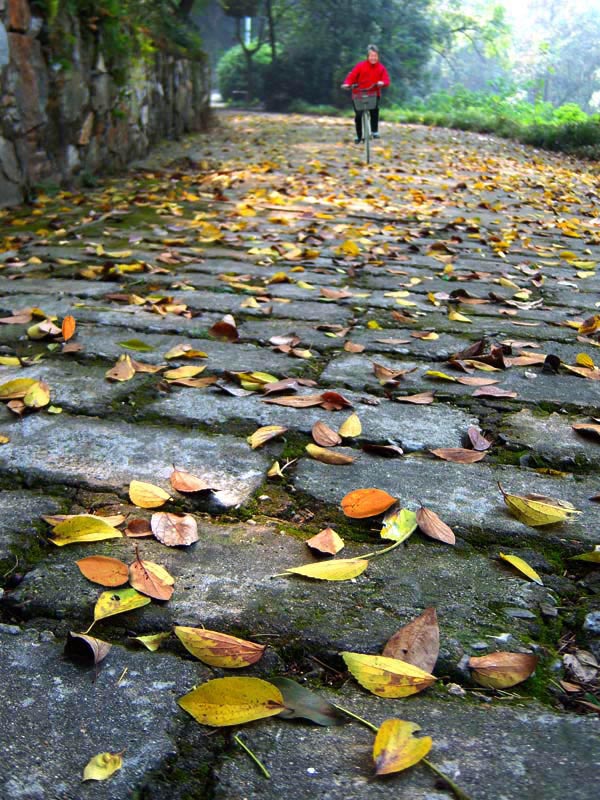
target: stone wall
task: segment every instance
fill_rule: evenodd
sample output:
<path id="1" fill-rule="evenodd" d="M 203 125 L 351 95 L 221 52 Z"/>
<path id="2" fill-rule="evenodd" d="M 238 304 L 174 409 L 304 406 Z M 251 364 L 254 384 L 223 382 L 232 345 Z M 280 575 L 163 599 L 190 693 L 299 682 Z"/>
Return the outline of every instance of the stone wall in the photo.
<path id="1" fill-rule="evenodd" d="M 115 170 L 146 153 L 156 141 L 206 127 L 209 110 L 209 77 L 206 63 L 189 60 L 161 51 L 132 63 L 124 83 L 118 85 L 106 67 L 101 35 L 93 36 L 82 30 L 78 18 L 61 18 L 61 27 L 65 34 L 61 42 L 61 49 L 68 42 L 68 60 L 54 52 L 44 19 L 33 12 L 27 0 L 0 0 L 0 207 L 21 203 L 36 184 L 47 182 L 65 184 L 82 176 Z"/>

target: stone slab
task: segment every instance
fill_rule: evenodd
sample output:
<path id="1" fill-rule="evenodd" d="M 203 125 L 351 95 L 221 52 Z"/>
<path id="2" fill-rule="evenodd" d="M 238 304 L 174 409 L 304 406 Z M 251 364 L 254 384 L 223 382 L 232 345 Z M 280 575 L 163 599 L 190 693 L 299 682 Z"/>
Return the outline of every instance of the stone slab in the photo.
<path id="1" fill-rule="evenodd" d="M 144 410 L 150 415 L 168 419 L 177 424 L 198 423 L 218 427 L 228 424 L 228 420 L 242 420 L 247 426 L 281 425 L 308 435 L 316 422 L 322 421 L 335 429 L 347 418 L 352 409 L 332 413 L 319 407 L 293 408 L 262 402 L 261 397 L 256 395 L 244 398 L 234 398 L 210 389 L 204 392 L 192 392 L 175 388 L 172 393 L 150 405 Z M 408 451 L 421 450 L 433 447 L 462 447 L 467 428 L 478 423 L 474 416 L 442 404 L 416 408 L 382 399 L 378 406 L 361 403 L 361 396 L 351 392 L 344 392 L 344 396 L 351 402 L 362 423 L 363 431 L 357 442 L 387 442 L 396 444 Z M 309 391 L 322 391 L 321 387 Z"/>
<path id="2" fill-rule="evenodd" d="M 60 499 L 31 491 L 21 490 L 15 491 L 0 490 L 0 562 L 7 565 L 6 569 L 14 567 L 21 571 L 23 559 L 33 549 L 40 546 L 41 538 L 39 532 L 40 516 L 57 513 L 62 509 L 62 504 Z"/>
<path id="3" fill-rule="evenodd" d="M 597 527 L 600 523 L 600 508 L 588 499 L 597 492 L 597 482 L 592 478 L 577 480 L 572 477 L 551 478 L 523 468 L 490 466 L 482 462 L 466 465 L 427 459 L 416 456 L 390 460 L 380 459 L 365 454 L 350 466 L 336 467 L 305 459 L 299 463 L 294 481 L 296 487 L 322 502 L 338 505 L 346 493 L 361 487 L 376 487 L 386 491 L 415 510 L 421 503 L 434 511 L 463 538 L 493 542 L 503 546 L 517 546 L 537 541 L 551 541 L 559 546 L 564 541 L 573 540 L 590 543 L 597 541 Z M 529 527 L 510 516 L 498 488 L 499 481 L 507 493 L 520 495 L 534 493 L 569 501 L 583 513 L 571 522 L 537 528 Z"/>
<path id="4" fill-rule="evenodd" d="M 261 483 L 269 463 L 266 456 L 250 449 L 246 443 L 224 435 L 211 436 L 159 426 L 141 426 L 90 417 L 70 417 L 65 414 L 53 417 L 42 413 L 16 422 L 0 424 L 1 432 L 10 436 L 11 441 L 0 449 L 0 475 L 21 477 L 30 483 L 82 486 L 125 494 L 132 479 L 158 484 L 169 490 L 168 479 L 174 463 L 205 479 L 219 490 L 213 493 L 213 501 L 222 507 L 236 506 L 247 501 Z"/>
<path id="5" fill-rule="evenodd" d="M 129 651 L 121 647 L 113 647 L 94 680 L 94 669 L 83 669 L 62 656 L 63 642 L 55 640 L 50 632 L 24 631 L 0 634 L 1 671 L 0 690 L 0 716 L 4 737 L 4 755 L 11 766 L 0 775 L 0 796 L 17 800 L 129 800 L 146 782 L 148 773 L 159 768 L 177 752 L 176 740 L 189 725 L 187 715 L 175 705 L 177 698 L 210 676 L 210 671 L 198 662 L 185 661 L 168 655 Z M 123 751 L 124 766 L 106 782 L 81 783 L 81 775 L 86 764 L 95 754 Z"/>
<path id="6" fill-rule="evenodd" d="M 378 653 L 396 630 L 431 605 L 437 608 L 441 633 L 441 650 L 436 673 L 462 679 L 460 661 L 464 653 L 481 654 L 482 639 L 490 651 L 497 649 L 496 637 L 505 636 L 515 646 L 537 641 L 544 628 L 538 620 L 540 602 L 555 604 L 550 590 L 521 578 L 498 560 L 463 549 L 452 550 L 416 535 L 396 552 L 372 561 L 364 574 L 349 582 L 311 581 L 302 577 L 280 575 L 287 569 L 316 561 L 302 541 L 286 532 L 295 532 L 295 525 L 216 526 L 199 519 L 200 541 L 188 548 L 168 548 L 153 539 L 136 540 L 143 557 L 166 567 L 175 579 L 175 592 L 168 604 L 157 603 L 96 623 L 94 635 L 107 637 L 111 631 L 136 635 L 170 629 L 172 625 L 203 626 L 263 642 L 284 661 L 295 656 L 299 648 L 327 662 L 344 650 Z M 9 607 L 18 608 L 23 619 L 46 619 L 45 624 L 61 630 L 65 619 L 85 630 L 93 618 L 93 607 L 102 588 L 85 580 L 74 562 L 92 553 L 110 555 L 129 563 L 135 558 L 134 543 L 126 539 L 52 549 L 45 560 L 31 571 L 9 597 Z M 360 545 L 348 543 L 340 557 L 352 558 L 384 546 L 374 530 L 372 543 Z M 504 611 L 510 607 L 528 610 L 530 619 L 509 618 Z M 536 562 L 551 584 L 551 565 Z"/>
<path id="7" fill-rule="evenodd" d="M 584 417 L 576 418 L 568 417 L 554 413 L 548 416 L 537 417 L 529 410 L 525 409 L 515 414 L 509 415 L 503 420 L 501 437 L 504 444 L 518 448 L 523 447 L 531 450 L 533 454 L 542 458 L 559 469 L 592 468 L 597 469 L 600 465 L 600 439 L 592 434 L 586 435 L 573 431 L 572 423 L 584 423 L 590 420 Z"/>

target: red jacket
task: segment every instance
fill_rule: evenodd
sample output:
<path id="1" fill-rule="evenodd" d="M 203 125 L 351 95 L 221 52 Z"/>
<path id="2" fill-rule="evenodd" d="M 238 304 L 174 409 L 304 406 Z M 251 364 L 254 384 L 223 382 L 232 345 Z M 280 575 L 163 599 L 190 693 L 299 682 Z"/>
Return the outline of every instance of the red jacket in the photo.
<path id="1" fill-rule="evenodd" d="M 344 81 L 346 85 L 358 84 L 358 89 L 367 89 L 379 81 L 382 81 L 384 87 L 389 86 L 390 82 L 389 74 L 381 62 L 373 64 L 366 60 L 359 63 L 349 72 Z M 381 94 L 381 87 L 377 87 L 373 90 L 379 97 Z"/>

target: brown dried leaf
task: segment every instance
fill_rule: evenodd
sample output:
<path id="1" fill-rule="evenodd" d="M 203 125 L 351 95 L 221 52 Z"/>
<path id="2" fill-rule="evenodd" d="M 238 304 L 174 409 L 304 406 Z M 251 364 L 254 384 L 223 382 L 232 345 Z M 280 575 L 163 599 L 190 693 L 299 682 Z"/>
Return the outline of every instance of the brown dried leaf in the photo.
<path id="1" fill-rule="evenodd" d="M 92 665 L 97 665 L 106 657 L 112 646 L 111 644 L 107 642 L 86 634 L 81 634 L 69 631 L 64 649 L 64 653 L 66 657 L 81 664 Z"/>
<path id="2" fill-rule="evenodd" d="M 313 425 L 312 431 L 312 435 L 315 442 L 322 447 L 332 447 L 340 444 L 342 440 L 339 434 L 323 422 L 319 421 Z"/>
<path id="3" fill-rule="evenodd" d="M 417 522 L 421 531 L 428 536 L 434 539 L 453 545 L 455 544 L 455 536 L 451 528 L 445 523 L 440 518 L 436 513 L 429 509 L 422 506 L 416 513 L 417 517 Z"/>
<path id="4" fill-rule="evenodd" d="M 155 599 L 165 601 L 170 599 L 174 591 L 173 586 L 174 580 L 163 567 L 153 562 L 142 560 L 138 558 L 129 567 L 129 581 L 132 587 L 141 593 Z"/>
<path id="5" fill-rule="evenodd" d="M 477 389 L 473 392 L 473 396 L 493 397 L 502 398 L 517 398 L 519 393 L 509 390 L 505 390 L 495 386 L 484 386 Z"/>
<path id="6" fill-rule="evenodd" d="M 439 448 L 430 450 L 432 454 L 444 460 L 451 462 L 466 464 L 474 463 L 482 460 L 487 454 L 484 452 L 462 448 Z"/>
<path id="7" fill-rule="evenodd" d="M 266 397 L 261 398 L 261 401 L 265 403 L 273 404 L 290 407 L 303 408 L 320 405 L 323 403 L 322 394 L 313 394 L 311 395 L 294 395 L 274 398 Z"/>
<path id="8" fill-rule="evenodd" d="M 96 555 L 75 561 L 81 572 L 88 580 L 106 587 L 111 587 L 120 586 L 128 582 L 128 565 L 117 559 L 100 555 Z"/>
<path id="9" fill-rule="evenodd" d="M 383 385 L 390 382 L 397 382 L 397 379 L 415 370 L 411 369 L 395 370 L 375 362 L 372 362 L 373 370 L 374 373 L 379 382 Z"/>
<path id="10" fill-rule="evenodd" d="M 321 394 L 321 406 L 327 410 L 340 410 L 347 407 L 352 407 L 353 404 L 342 395 L 340 393 L 332 391 L 326 391 Z"/>
<path id="11" fill-rule="evenodd" d="M 600 438 L 600 424 L 586 423 L 576 423 L 571 426 L 573 430 L 577 431 L 579 433 L 584 435 L 588 434 L 595 438 Z"/>
<path id="12" fill-rule="evenodd" d="M 342 538 L 332 528 L 326 528 L 316 535 L 306 541 L 307 546 L 320 552 L 325 554 L 334 555 L 343 549 L 344 545 Z"/>
<path id="13" fill-rule="evenodd" d="M 157 512 L 152 515 L 151 520 L 151 528 L 154 535 L 159 541 L 168 546 L 186 546 L 192 544 L 199 539 L 197 525 L 195 518 L 188 514 L 181 516 L 172 513 L 164 512 Z"/>
<path id="14" fill-rule="evenodd" d="M 224 316 L 222 320 L 216 323 L 209 329 L 208 333 L 212 336 L 219 339 L 223 339 L 230 342 L 238 341 L 239 335 L 234 317 L 228 314 Z"/>
<path id="15" fill-rule="evenodd" d="M 183 469 L 178 469 L 174 467 L 170 477 L 172 488 L 182 493 L 190 493 L 212 491 L 213 487 L 209 486 L 204 480 Z"/>
<path id="16" fill-rule="evenodd" d="M 397 631 L 388 641 L 382 653 L 383 656 L 399 659 L 419 667 L 427 672 L 432 673 L 439 655 L 439 630 L 435 607 L 429 607 L 420 616 Z"/>
<path id="17" fill-rule="evenodd" d="M 118 359 L 114 366 L 105 373 L 106 378 L 110 380 L 122 382 L 130 380 L 135 376 L 136 372 L 132 362 L 131 357 L 127 354 L 122 354 Z"/>
<path id="18" fill-rule="evenodd" d="M 539 658 L 533 655 L 520 653 L 497 652 L 492 654 L 480 657 L 470 657 L 468 664 L 472 671 L 472 675 L 475 681 L 486 688 L 502 689 L 511 687 L 526 680 L 534 672 Z"/>
<path id="19" fill-rule="evenodd" d="M 389 458 L 395 458 L 400 457 L 405 453 L 400 447 L 393 445 L 382 445 L 374 443 L 363 443 L 362 448 L 365 452 L 369 452 L 378 455 Z"/>
<path id="20" fill-rule="evenodd" d="M 479 429 L 474 426 L 470 426 L 467 431 L 467 434 L 474 449 L 478 451 L 484 451 L 490 448 L 492 444 L 492 442 L 483 437 Z"/>
<path id="21" fill-rule="evenodd" d="M 152 535 L 152 530 L 148 520 L 141 518 L 130 519 L 125 530 L 124 531 L 125 535 L 131 538 L 138 538 L 147 537 Z"/>
<path id="22" fill-rule="evenodd" d="M 426 405 L 434 403 L 434 392 L 427 391 L 412 395 L 402 396 L 396 396 L 395 399 L 398 402 L 420 405 Z"/>
<path id="23" fill-rule="evenodd" d="M 365 346 L 351 341 L 346 341 L 343 348 L 346 352 L 357 353 L 361 353 L 365 350 Z"/>

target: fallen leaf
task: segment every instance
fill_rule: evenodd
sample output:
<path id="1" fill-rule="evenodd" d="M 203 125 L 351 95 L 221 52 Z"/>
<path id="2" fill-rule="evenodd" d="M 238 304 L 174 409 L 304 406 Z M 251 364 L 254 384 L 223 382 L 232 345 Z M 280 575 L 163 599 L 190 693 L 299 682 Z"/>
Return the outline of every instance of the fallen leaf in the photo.
<path id="1" fill-rule="evenodd" d="M 534 527 L 558 523 L 567 520 L 573 515 L 581 513 L 570 504 L 553 498 L 547 498 L 537 495 L 527 495 L 523 496 L 506 494 L 500 484 L 498 484 L 506 504 L 515 517 L 529 526 Z"/>
<path id="2" fill-rule="evenodd" d="M 417 724 L 393 718 L 384 721 L 377 732 L 373 747 L 373 757 L 376 775 L 385 775 L 402 771 L 416 764 L 424 758 L 430 751 L 433 743 L 431 737 L 414 738 L 413 734 L 422 729 Z"/>
<path id="3" fill-rule="evenodd" d="M 357 353 L 361 353 L 365 350 L 365 346 L 351 341 L 346 341 L 343 348 L 346 352 Z"/>
<path id="4" fill-rule="evenodd" d="M 170 480 L 172 488 L 182 493 L 190 493 L 212 491 L 213 487 L 209 486 L 204 480 L 183 469 L 178 469 L 174 467 L 170 476 Z"/>
<path id="5" fill-rule="evenodd" d="M 381 697 L 395 698 L 406 697 L 422 691 L 432 685 L 437 680 L 434 676 L 413 665 L 398 659 L 381 656 L 365 655 L 346 651 L 341 654 L 350 672 L 363 687 L 374 694 Z"/>
<path id="6" fill-rule="evenodd" d="M 165 639 L 169 638 L 171 634 L 169 631 L 154 634 L 142 635 L 133 638 L 138 641 L 151 652 L 156 652 L 160 647 L 162 643 Z"/>
<path id="7" fill-rule="evenodd" d="M 141 518 L 135 518 L 129 520 L 128 524 L 124 532 L 127 537 L 138 538 L 150 536 L 152 535 L 152 530 L 148 520 Z"/>
<path id="8" fill-rule="evenodd" d="M 420 529 L 423 533 L 432 538 L 452 545 L 455 545 L 455 536 L 451 528 L 445 523 L 440 518 L 436 513 L 429 509 L 422 506 L 416 513 L 417 522 Z"/>
<path id="9" fill-rule="evenodd" d="M 187 514 L 180 516 L 176 514 L 165 512 L 157 512 L 152 515 L 151 520 L 151 529 L 153 534 L 159 541 L 168 546 L 187 546 L 197 541 L 199 537 L 196 519 L 191 515 Z"/>
<path id="10" fill-rule="evenodd" d="M 315 444 L 309 443 L 305 448 L 306 452 L 314 459 L 326 464 L 335 465 L 348 465 L 354 463 L 355 459 L 351 456 L 326 448 L 320 447 Z"/>
<path id="11" fill-rule="evenodd" d="M 21 399 L 25 397 L 27 393 L 37 382 L 36 380 L 29 378 L 19 378 L 0 385 L 0 400 Z"/>
<path id="12" fill-rule="evenodd" d="M 434 455 L 441 459 L 451 462 L 466 464 L 474 463 L 482 460 L 486 456 L 485 452 L 460 448 L 437 448 L 429 451 Z"/>
<path id="13" fill-rule="evenodd" d="M 100 555 L 79 559 L 76 563 L 84 577 L 93 582 L 103 586 L 112 587 L 123 585 L 128 582 L 128 565 L 117 559 Z"/>
<path id="14" fill-rule="evenodd" d="M 229 677 L 210 680 L 179 699 L 178 704 L 202 724 L 218 727 L 236 725 L 279 714 L 285 707 L 282 694 L 276 686 L 261 679 L 250 677 Z"/>
<path id="15" fill-rule="evenodd" d="M 282 677 L 275 677 L 268 681 L 280 690 L 286 710 L 281 711 L 280 716 L 285 719 L 291 719 L 298 718 L 307 719 L 321 726 L 333 726 L 345 724 L 348 718 L 334 706 L 304 686 L 288 678 Z"/>
<path id="16" fill-rule="evenodd" d="M 384 519 L 382 528 L 380 534 L 381 538 L 398 542 L 404 541 L 417 529 L 417 521 L 416 514 L 408 509 L 403 508 L 398 511 L 388 513 Z"/>
<path id="17" fill-rule="evenodd" d="M 64 655 L 68 658 L 72 660 L 85 665 L 94 666 L 101 662 L 107 655 L 113 645 L 107 642 L 86 634 L 82 634 L 69 631 L 64 649 Z"/>
<path id="18" fill-rule="evenodd" d="M 126 349 L 138 352 L 153 352 L 155 349 L 155 347 L 139 339 L 134 339 L 118 342 L 117 344 L 122 347 Z"/>
<path id="19" fill-rule="evenodd" d="M 499 553 L 499 557 L 513 566 L 519 571 L 532 580 L 540 585 L 543 585 L 543 581 L 537 572 L 524 560 L 517 556 L 507 554 Z"/>
<path id="20" fill-rule="evenodd" d="M 194 349 L 192 345 L 187 343 L 181 343 L 171 348 L 163 357 L 167 360 L 185 358 L 189 359 L 192 358 L 207 358 L 208 356 L 206 352 Z"/>
<path id="21" fill-rule="evenodd" d="M 518 393 L 510 390 L 505 390 L 496 386 L 488 385 L 486 386 L 481 386 L 473 392 L 473 396 L 492 397 L 513 399 L 518 397 Z"/>
<path id="22" fill-rule="evenodd" d="M 130 356 L 126 354 L 119 356 L 119 357 L 115 365 L 105 373 L 105 377 L 110 380 L 121 382 L 124 382 L 130 380 L 135 376 L 136 372 Z"/>
<path id="23" fill-rule="evenodd" d="M 434 392 L 427 391 L 411 395 L 397 396 L 394 398 L 397 402 L 408 403 L 419 405 L 423 405 L 432 404 L 434 401 Z"/>
<path id="24" fill-rule="evenodd" d="M 131 611 L 144 606 L 151 602 L 151 598 L 138 593 L 133 587 L 103 592 L 98 599 L 95 605 L 94 612 L 94 622 L 98 621 L 107 617 Z"/>
<path id="25" fill-rule="evenodd" d="M 30 388 L 24 396 L 23 401 L 26 407 L 35 409 L 44 407 L 49 404 L 50 398 L 50 392 L 48 384 L 42 381 L 36 381 Z"/>
<path id="26" fill-rule="evenodd" d="M 289 573 L 296 574 L 313 579 L 329 581 L 344 581 L 353 579 L 363 573 L 367 568 L 370 563 L 366 560 L 357 558 L 355 559 L 337 559 L 311 564 L 304 565 L 299 567 L 286 569 L 285 574 Z"/>
<path id="27" fill-rule="evenodd" d="M 352 403 L 343 396 L 337 392 L 330 391 L 326 391 L 321 394 L 321 406 L 327 410 L 340 410 L 347 407 L 352 407 Z"/>
<path id="28" fill-rule="evenodd" d="M 571 425 L 572 429 L 582 434 L 589 434 L 594 437 L 600 438 L 600 424 L 590 423 L 576 423 Z"/>
<path id="29" fill-rule="evenodd" d="M 176 626 L 173 631 L 187 650 L 202 662 L 211 666 L 231 669 L 246 667 L 257 662 L 263 655 L 266 645 L 261 645 L 232 636 L 214 631 L 199 628 Z"/>
<path id="30" fill-rule="evenodd" d="M 396 498 L 394 498 L 384 491 L 376 488 L 364 488 L 355 490 L 345 495 L 341 502 L 341 506 L 344 513 L 348 517 L 357 519 L 366 518 L 378 515 L 385 511 L 396 502 Z"/>
<path id="31" fill-rule="evenodd" d="M 369 443 L 367 442 L 362 444 L 362 449 L 366 452 L 368 452 L 388 458 L 396 458 L 400 457 L 404 454 L 402 448 L 395 445 L 382 445 L 374 443 Z"/>
<path id="32" fill-rule="evenodd" d="M 76 328 L 76 322 L 73 316 L 69 315 L 63 319 L 62 326 L 62 335 L 65 342 L 69 341 L 73 336 L 75 332 Z"/>
<path id="33" fill-rule="evenodd" d="M 311 433 L 313 438 L 317 445 L 324 447 L 331 447 L 340 444 L 342 440 L 340 435 L 323 422 L 317 421 L 313 426 Z"/>
<path id="34" fill-rule="evenodd" d="M 343 549 L 344 545 L 343 539 L 332 528 L 326 528 L 306 541 L 307 546 L 322 553 L 334 555 Z"/>
<path id="35" fill-rule="evenodd" d="M 600 545 L 596 545 L 595 549 L 586 553 L 575 556 L 570 557 L 570 560 L 578 560 L 596 563 L 600 564 Z"/>
<path id="36" fill-rule="evenodd" d="M 382 653 L 383 656 L 398 659 L 414 665 L 427 672 L 431 673 L 435 666 L 439 653 L 439 630 L 435 608 L 429 607 L 420 616 L 401 628 L 388 640 Z"/>
<path id="37" fill-rule="evenodd" d="M 309 395 L 297 395 L 278 397 L 264 397 L 260 399 L 264 403 L 273 404 L 290 407 L 301 408 L 322 405 L 323 400 L 321 394 L 313 394 Z"/>
<path id="38" fill-rule="evenodd" d="M 160 487 L 149 483 L 132 480 L 129 487 L 129 496 L 133 504 L 142 508 L 156 508 L 162 506 L 166 502 L 171 499 L 170 495 Z"/>
<path id="39" fill-rule="evenodd" d="M 239 335 L 234 317 L 228 314 L 222 318 L 222 320 L 216 323 L 209 329 L 208 333 L 213 337 L 231 342 L 238 341 Z"/>
<path id="40" fill-rule="evenodd" d="M 165 371 L 162 377 L 168 381 L 177 381 L 183 379 L 187 379 L 195 377 L 206 369 L 206 365 L 202 365 L 198 366 L 184 366 L 174 369 Z"/>
<path id="41" fill-rule="evenodd" d="M 123 534 L 100 517 L 92 515 L 77 515 L 53 527 L 52 536 L 48 539 L 58 546 L 62 546 L 74 543 L 98 541 L 115 538 L 121 538 Z"/>
<path id="42" fill-rule="evenodd" d="M 247 438 L 248 443 L 250 444 L 252 449 L 256 449 L 272 439 L 281 435 L 287 432 L 288 428 L 280 425 L 272 425 L 259 428 L 253 434 Z"/>
<path id="43" fill-rule="evenodd" d="M 480 451 L 484 451 L 490 448 L 492 443 L 484 437 L 482 435 L 480 431 L 474 426 L 470 426 L 467 431 L 467 434 L 472 445 L 475 450 Z"/>
<path id="44" fill-rule="evenodd" d="M 395 370 L 375 362 L 372 361 L 373 371 L 380 384 L 384 385 L 391 382 L 397 382 L 397 379 L 414 370 L 411 369 Z"/>
<path id="45" fill-rule="evenodd" d="M 503 652 L 497 652 L 492 654 L 480 657 L 473 657 L 469 659 L 468 665 L 472 671 L 472 677 L 478 684 L 487 688 L 500 689 L 508 688 L 523 682 L 534 673 L 539 658 L 530 654 Z"/>
<path id="46" fill-rule="evenodd" d="M 170 599 L 174 590 L 173 588 L 174 580 L 165 568 L 160 565 L 150 561 L 143 560 L 138 557 L 129 567 L 129 581 L 132 587 L 143 594 L 158 600 L 165 601 Z"/>
<path id="47" fill-rule="evenodd" d="M 359 436 L 362 432 L 362 425 L 358 416 L 356 413 L 352 413 L 340 426 L 338 430 L 339 435 L 343 438 L 354 438 Z"/>
<path id="48" fill-rule="evenodd" d="M 101 781 L 109 778 L 122 767 L 122 757 L 120 753 L 112 753 L 106 752 L 95 755 L 86 765 L 83 772 L 82 781 L 94 780 Z"/>

